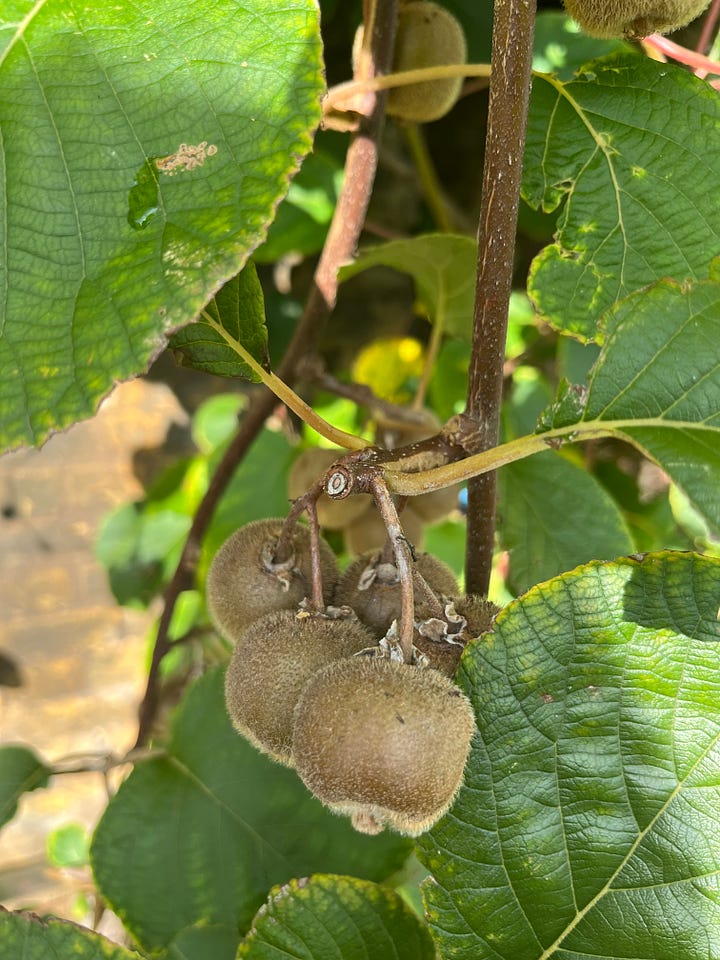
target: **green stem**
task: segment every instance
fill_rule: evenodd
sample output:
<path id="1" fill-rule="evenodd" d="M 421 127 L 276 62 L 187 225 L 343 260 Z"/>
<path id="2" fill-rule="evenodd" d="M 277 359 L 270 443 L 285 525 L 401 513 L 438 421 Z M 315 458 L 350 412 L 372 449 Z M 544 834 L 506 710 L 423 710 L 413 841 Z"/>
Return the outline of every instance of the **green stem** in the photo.
<path id="1" fill-rule="evenodd" d="M 273 373 L 268 371 L 219 323 L 205 310 L 201 312 L 203 320 L 222 337 L 231 348 L 268 388 L 290 409 L 295 413 L 309 426 L 322 436 L 341 447 L 352 450 L 364 449 L 368 443 L 362 438 L 334 427 L 317 414 L 298 394 Z"/>
<path id="2" fill-rule="evenodd" d="M 434 491 L 484 475 L 502 466 L 545 450 L 557 447 L 563 443 L 610 437 L 633 444 L 632 437 L 624 433 L 624 427 L 658 425 L 656 420 L 634 420 L 630 421 L 589 421 L 551 430 L 541 434 L 529 435 L 430 470 L 414 472 L 404 472 L 402 459 L 382 463 L 381 467 L 389 490 L 394 494 L 412 496 Z M 685 424 L 678 422 L 675 426 L 682 428 Z"/>

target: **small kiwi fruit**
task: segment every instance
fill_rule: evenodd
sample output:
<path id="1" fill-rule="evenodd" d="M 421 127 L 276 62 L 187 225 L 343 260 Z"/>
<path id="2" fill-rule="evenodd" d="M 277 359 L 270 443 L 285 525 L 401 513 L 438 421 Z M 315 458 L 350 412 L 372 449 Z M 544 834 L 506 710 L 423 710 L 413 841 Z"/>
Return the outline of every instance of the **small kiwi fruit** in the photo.
<path id="1" fill-rule="evenodd" d="M 236 642 L 226 674 L 225 691 L 227 709 L 235 728 L 253 744 L 281 763 L 292 766 L 292 733 L 294 709 L 304 685 L 316 671 L 337 659 L 349 657 L 375 641 L 372 635 L 355 619 L 331 618 L 325 615 L 284 610 L 271 613 L 258 619 L 245 630 Z"/>
<path id="2" fill-rule="evenodd" d="M 458 486 L 454 485 L 414 497 L 407 502 L 406 511 L 410 510 L 417 514 L 425 524 L 432 525 L 443 520 L 457 507 L 458 499 Z"/>
<path id="3" fill-rule="evenodd" d="M 401 604 L 401 594 L 398 570 L 393 563 L 383 563 L 380 551 L 371 551 L 356 559 L 346 570 L 338 582 L 334 597 L 334 603 L 351 607 L 361 621 L 379 635 L 385 635 L 393 620 L 400 618 Z M 457 595 L 458 585 L 454 573 L 446 564 L 429 553 L 417 555 L 415 567 L 436 594 L 445 595 Z M 415 619 L 425 619 L 431 614 L 420 592 L 415 590 Z"/>
<path id="4" fill-rule="evenodd" d="M 359 555 L 375 549 L 382 549 L 387 539 L 387 531 L 383 521 L 375 505 L 371 503 L 363 513 L 344 529 L 344 541 L 347 552 L 353 555 Z M 409 505 L 401 512 L 400 521 L 406 537 L 416 548 L 420 548 L 424 540 L 424 524 L 415 512 L 410 509 Z"/>
<path id="5" fill-rule="evenodd" d="M 394 72 L 437 66 L 463 63 L 467 62 L 467 46 L 464 31 L 456 17 L 445 8 L 430 0 L 413 0 L 402 5 L 399 11 L 393 65 Z M 393 88 L 388 93 L 387 112 L 401 119 L 422 123 L 436 120 L 448 113 L 457 100 L 462 86 L 462 77 L 453 77 Z"/>
<path id="6" fill-rule="evenodd" d="M 342 455 L 342 451 L 315 447 L 304 450 L 294 461 L 288 474 L 288 495 L 291 500 L 295 500 L 304 494 L 312 484 Z M 358 494 L 339 500 L 335 500 L 322 493 L 317 502 L 317 515 L 320 526 L 330 529 L 344 529 L 365 511 L 373 501 L 369 494 Z"/>
<path id="7" fill-rule="evenodd" d="M 304 525 L 295 525 L 291 536 L 292 554 L 287 558 L 274 559 L 275 548 L 284 523 L 283 519 L 273 518 L 253 521 L 235 532 L 216 553 L 209 568 L 206 587 L 209 614 L 218 630 L 228 639 L 235 639 L 246 626 L 267 613 L 282 609 L 292 609 L 311 592 L 311 556 L 309 530 Z M 320 551 L 323 591 L 326 602 L 331 598 L 338 574 L 334 553 L 327 543 L 320 539 Z"/>
<path id="8" fill-rule="evenodd" d="M 619 38 L 638 39 L 653 33 L 665 34 L 683 27 L 700 15 L 709 5 L 709 0 L 564 0 L 567 11 L 588 35 L 605 38 Z"/>
<path id="9" fill-rule="evenodd" d="M 448 810 L 460 787 L 475 725 L 471 704 L 453 682 L 432 669 L 398 663 L 386 659 L 353 657 L 330 664 L 312 677 L 303 690 L 296 709 L 293 739 L 293 754 L 298 774 L 315 796 L 334 811 L 351 815 L 354 828 L 366 833 L 376 833 L 385 826 L 414 837 L 428 829 Z"/>

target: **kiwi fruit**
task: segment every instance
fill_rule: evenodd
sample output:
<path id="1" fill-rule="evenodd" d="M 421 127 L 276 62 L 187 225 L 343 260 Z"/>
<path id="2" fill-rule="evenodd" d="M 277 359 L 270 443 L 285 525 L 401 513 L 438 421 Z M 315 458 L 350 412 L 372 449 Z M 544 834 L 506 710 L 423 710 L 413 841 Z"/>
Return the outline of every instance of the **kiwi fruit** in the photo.
<path id="1" fill-rule="evenodd" d="M 290 538 L 292 550 L 290 557 L 275 559 L 275 548 L 284 523 L 282 519 L 273 518 L 254 521 L 235 532 L 216 553 L 209 568 L 206 585 L 208 610 L 215 627 L 229 640 L 235 640 L 246 626 L 265 614 L 282 609 L 294 609 L 311 591 L 311 558 L 309 529 L 296 524 Z M 320 556 L 324 599 L 330 601 L 338 575 L 335 555 L 327 543 L 320 539 Z"/>
<path id="2" fill-rule="evenodd" d="M 375 642 L 373 636 L 355 619 L 335 619 L 319 614 L 296 613 L 291 609 L 271 613 L 258 619 L 243 632 L 235 645 L 226 674 L 225 687 L 226 707 L 236 730 L 257 747 L 281 763 L 292 766 L 292 737 L 294 709 L 305 683 L 321 668 L 337 659 L 346 658 Z"/>
<path id="3" fill-rule="evenodd" d="M 344 529 L 344 541 L 347 552 L 353 555 L 360 555 L 372 550 L 382 549 L 387 539 L 387 530 L 377 508 L 371 503 L 363 513 Z M 402 512 L 400 516 L 400 521 L 407 539 L 417 548 L 421 548 L 424 538 L 424 523 L 408 505 Z"/>
<path id="4" fill-rule="evenodd" d="M 426 524 L 430 525 L 435 524 L 443 520 L 457 507 L 458 497 L 458 486 L 454 485 L 450 487 L 444 488 L 414 497 L 408 503 L 405 512 L 412 511 Z"/>
<path id="5" fill-rule="evenodd" d="M 291 501 L 301 497 L 318 478 L 329 469 L 332 464 L 342 456 L 342 451 L 315 447 L 304 450 L 294 461 L 288 474 L 288 495 Z M 323 492 L 317 501 L 317 514 L 320 525 L 329 529 L 344 529 L 365 511 L 373 501 L 369 494 L 358 494 L 336 501 Z"/>
<path id="6" fill-rule="evenodd" d="M 709 0 L 564 0 L 567 11 L 588 34 L 596 37 L 637 39 L 653 33 L 665 34 L 683 27 L 700 15 L 709 5 Z"/>
<path id="7" fill-rule="evenodd" d="M 468 700 L 451 681 L 434 670 L 373 658 L 352 658 L 335 662 L 315 673 L 304 688 L 296 708 L 293 739 L 293 754 L 298 774 L 314 795 L 335 812 L 349 814 L 356 829 L 373 834 L 386 827 L 414 837 L 428 829 L 448 810 L 460 787 L 474 729 L 473 711 Z"/>
<path id="8" fill-rule="evenodd" d="M 447 9 L 429 0 L 415 0 L 402 5 L 399 11 L 393 63 L 393 72 L 444 65 L 463 63 L 467 62 L 467 46 L 464 31 L 458 20 Z M 387 112 L 401 119 L 421 123 L 435 120 L 445 115 L 457 101 L 462 85 L 462 77 L 453 77 L 393 88 L 388 93 Z"/>
<path id="9" fill-rule="evenodd" d="M 371 551 L 356 559 L 347 569 L 338 582 L 334 597 L 334 603 L 351 607 L 361 621 L 379 635 L 385 635 L 393 620 L 400 618 L 401 606 L 401 591 L 397 568 L 391 563 L 382 563 L 380 551 Z M 429 553 L 418 555 L 414 566 L 435 593 L 441 595 L 455 595 L 458 591 L 458 585 L 454 573 L 446 564 Z M 426 619 L 431 613 L 420 592 L 415 590 L 415 619 Z"/>

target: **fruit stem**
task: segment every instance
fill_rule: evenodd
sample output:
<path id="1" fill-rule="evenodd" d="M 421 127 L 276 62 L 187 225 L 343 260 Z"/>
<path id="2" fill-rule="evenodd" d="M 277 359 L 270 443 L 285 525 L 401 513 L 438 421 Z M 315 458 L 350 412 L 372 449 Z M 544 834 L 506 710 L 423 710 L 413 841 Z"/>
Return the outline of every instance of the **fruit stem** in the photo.
<path id="1" fill-rule="evenodd" d="M 325 609 L 320 554 L 320 537 L 317 513 L 317 499 L 310 499 L 307 504 L 306 511 L 308 516 L 311 554 L 312 598 L 312 604 L 315 611 L 319 613 Z"/>
<path id="2" fill-rule="evenodd" d="M 512 283 L 514 250 L 530 89 L 535 10 L 535 0 L 495 0 L 489 108 L 478 237 L 478 256 L 473 335 L 465 415 L 472 427 L 466 447 L 468 453 L 473 454 L 494 448 L 498 443 L 508 311 Z M 466 592 L 487 595 L 494 547 L 496 514 L 496 473 L 492 472 L 473 479 L 468 484 L 466 575 Z"/>
<path id="3" fill-rule="evenodd" d="M 370 487 L 376 504 L 387 530 L 388 537 L 393 547 L 395 562 L 400 579 L 401 601 L 401 611 L 399 631 L 399 642 L 405 663 L 411 663 L 412 657 L 414 618 L 413 560 L 409 544 L 403 532 L 394 503 L 381 476 L 376 474 L 370 481 Z"/>
<path id="4" fill-rule="evenodd" d="M 421 591 L 424 600 L 431 612 L 432 616 L 442 620 L 446 619 L 443 606 L 433 590 L 417 568 L 414 568 L 413 573 L 415 586 Z"/>

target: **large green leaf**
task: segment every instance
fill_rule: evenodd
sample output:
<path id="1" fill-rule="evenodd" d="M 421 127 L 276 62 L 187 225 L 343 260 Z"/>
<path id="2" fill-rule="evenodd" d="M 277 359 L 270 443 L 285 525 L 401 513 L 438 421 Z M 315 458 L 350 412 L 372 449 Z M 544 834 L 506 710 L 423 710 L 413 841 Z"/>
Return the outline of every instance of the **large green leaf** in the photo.
<path id="1" fill-rule="evenodd" d="M 390 267 L 410 275 L 415 282 L 417 298 L 431 323 L 439 325 L 445 333 L 469 340 L 472 334 L 473 312 L 477 255 L 477 242 L 468 237 L 445 234 L 431 234 L 391 242 L 363 250 L 354 262 L 339 269 L 339 279 L 343 281 L 373 266 Z"/>
<path id="2" fill-rule="evenodd" d="M 708 187 L 720 180 L 720 99 L 707 84 L 678 67 L 631 55 L 617 54 L 588 64 L 576 79 L 565 84 L 553 77 L 539 76 L 534 79 L 522 191 L 530 204 L 550 212 L 564 202 L 555 243 L 544 249 L 532 264 L 529 290 L 540 312 L 555 326 L 587 339 L 597 337 L 597 320 L 615 300 L 660 278 L 672 277 L 678 280 L 707 277 L 709 260 L 720 252 L 720 191 Z"/>
<path id="3" fill-rule="evenodd" d="M 17 809 L 17 804 L 22 794 L 47 786 L 52 771 L 42 762 L 32 750 L 19 745 L 8 745 L 0 748 L 0 828 L 13 818 Z"/>
<path id="4" fill-rule="evenodd" d="M 139 955 L 134 951 L 129 951 L 86 929 L 69 922 L 55 919 L 43 920 L 32 914 L 10 913 L 0 906 L 0 943 L 4 957 L 10 960 L 89 960 L 139 960 Z"/>
<path id="5" fill-rule="evenodd" d="M 306 880 L 295 881 L 272 891 L 268 900 L 255 917 L 252 928 L 238 955 L 245 960 L 350 960 L 435 960 L 435 949 L 427 928 L 396 893 L 369 882 L 350 877 L 318 875 Z"/>
<path id="6" fill-rule="evenodd" d="M 419 842 L 422 858 L 435 877 L 425 888 L 427 909 L 444 957 L 472 960 L 575 960 L 580 957 L 658 960 L 703 960 L 720 955 L 720 676 L 718 668 L 720 561 L 691 554 L 662 553 L 607 563 L 594 562 L 534 588 L 499 614 L 494 632 L 473 643 L 464 655 L 458 680 L 476 709 L 478 729 L 466 772 L 466 782 L 450 814 Z"/>
<path id="7" fill-rule="evenodd" d="M 272 885 L 311 873 L 348 871 L 366 879 L 382 880 L 398 869 L 408 853 L 408 842 L 390 835 L 371 837 L 356 834 L 346 819 L 332 815 L 313 798 L 293 772 L 264 758 L 234 731 L 225 711 L 222 672 L 217 670 L 203 677 L 191 690 L 176 718 L 167 756 L 139 763 L 112 799 L 96 831 L 90 854 L 98 887 L 138 941 L 149 950 L 167 946 L 181 929 L 196 923 L 232 925 L 244 931 Z"/>
<path id="8" fill-rule="evenodd" d="M 169 344 L 183 364 L 220 376 L 240 377 L 259 383 L 259 377 L 240 357 L 232 344 L 238 343 L 263 367 L 269 366 L 263 292 L 254 265 L 250 262 L 242 272 L 226 283 L 204 310 L 199 319 L 175 333 L 170 339 Z"/>
<path id="9" fill-rule="evenodd" d="M 611 559 L 633 551 L 633 543 L 622 515 L 613 499 L 587 471 L 550 450 L 508 465 L 499 474 L 499 518 L 498 531 L 503 548 L 510 551 L 510 582 L 515 593 L 521 593 L 540 580 L 544 580 L 592 559 Z"/>
<path id="10" fill-rule="evenodd" d="M 5 0 L 0 21 L 0 232 L 3 239 L 0 266 L 0 387 L 0 448 L 44 441 L 49 433 L 91 413 L 116 381 L 142 371 L 162 345 L 165 333 L 192 320 L 220 286 L 238 271 L 263 237 L 292 175 L 310 148 L 323 88 L 318 8 L 314 0 L 291 0 L 278 4 L 260 0 L 205 0 L 179 5 L 173 0 L 149 0 L 144 4 L 90 0 L 79 7 L 59 0 Z"/>

